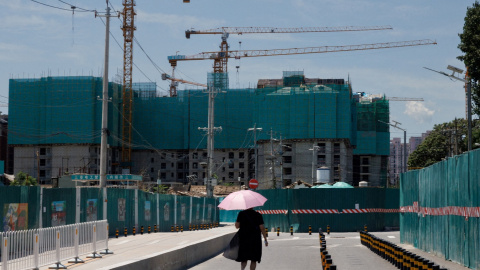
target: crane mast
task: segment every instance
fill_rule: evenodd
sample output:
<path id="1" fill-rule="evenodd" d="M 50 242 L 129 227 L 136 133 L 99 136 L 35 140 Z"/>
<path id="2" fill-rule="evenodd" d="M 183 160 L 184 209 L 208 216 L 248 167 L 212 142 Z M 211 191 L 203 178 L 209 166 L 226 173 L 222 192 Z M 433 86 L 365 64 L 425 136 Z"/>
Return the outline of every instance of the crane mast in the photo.
<path id="1" fill-rule="evenodd" d="M 122 134 L 122 148 L 121 159 L 123 168 L 131 168 L 131 152 L 132 130 L 132 100 L 133 98 L 132 81 L 133 45 L 134 37 L 134 30 L 136 30 L 134 23 L 134 19 L 135 13 L 134 8 L 135 4 L 134 0 L 123 0 L 123 4 L 124 8 L 122 13 L 123 23 L 122 27 L 124 39 L 124 54 L 123 77 L 123 88 L 122 95 L 123 99 L 122 108 L 123 117 Z"/>

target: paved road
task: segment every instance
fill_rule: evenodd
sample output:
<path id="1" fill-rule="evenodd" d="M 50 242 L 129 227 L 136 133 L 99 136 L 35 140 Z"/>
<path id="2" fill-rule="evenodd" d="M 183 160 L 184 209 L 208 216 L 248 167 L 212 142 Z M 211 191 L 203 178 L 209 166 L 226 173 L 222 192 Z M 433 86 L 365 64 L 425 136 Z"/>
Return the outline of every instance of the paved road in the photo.
<path id="1" fill-rule="evenodd" d="M 264 247 L 263 252 L 262 261 L 256 268 L 260 270 L 272 270 L 295 269 L 307 270 L 312 269 L 321 269 L 320 264 L 320 259 L 318 233 L 310 235 L 301 233 L 297 233 L 293 237 L 288 234 L 284 233 L 278 237 L 274 234 L 269 234 L 269 247 Z M 332 258 L 333 262 L 339 270 L 389 270 L 398 269 L 387 261 L 372 252 L 360 243 L 360 238 L 359 233 L 332 233 L 326 236 L 327 249 Z M 383 238 L 392 243 L 398 244 L 404 248 L 413 252 L 418 255 L 433 261 L 437 264 L 450 270 L 467 270 L 469 269 L 456 263 L 448 261 L 417 249 L 410 245 L 400 244 L 399 231 L 393 232 L 378 232 L 372 233 L 378 237 Z M 232 269 L 240 269 L 240 264 L 234 261 L 226 259 L 221 254 L 190 269 L 193 270 Z"/>
<path id="2" fill-rule="evenodd" d="M 287 233 L 283 233 L 278 237 L 274 234 L 269 234 L 269 246 L 263 248 L 262 262 L 256 268 L 260 270 L 265 269 L 273 270 L 294 269 L 300 269 L 304 270 L 313 269 L 321 269 L 318 234 L 298 233 L 292 237 Z M 358 233 L 333 233 L 326 236 L 327 248 L 332 257 L 334 263 L 339 269 L 346 270 L 352 269 L 361 270 L 383 269 L 381 270 L 397 269 L 376 255 L 360 244 L 360 238 Z M 227 259 L 220 255 L 190 269 L 195 270 L 228 269 L 240 268 L 240 264 L 234 261 Z"/>

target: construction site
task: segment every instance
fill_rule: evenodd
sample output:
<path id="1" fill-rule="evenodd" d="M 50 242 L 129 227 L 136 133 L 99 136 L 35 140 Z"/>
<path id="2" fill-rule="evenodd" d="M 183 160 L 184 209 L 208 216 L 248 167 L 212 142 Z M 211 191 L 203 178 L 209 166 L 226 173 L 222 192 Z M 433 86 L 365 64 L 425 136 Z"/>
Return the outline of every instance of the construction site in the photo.
<path id="1" fill-rule="evenodd" d="M 251 179 L 258 179 L 260 189 L 281 188 L 299 181 L 312 185 L 342 181 L 357 186 L 361 181 L 370 186 L 386 186 L 389 149 L 389 120 L 389 101 L 383 94 L 371 95 L 355 91 L 348 80 L 327 78 L 306 78 L 303 71 L 284 71 L 282 77 L 259 79 L 256 88 L 232 88 L 229 83 L 228 60 L 241 58 L 373 50 L 437 44 L 431 40 L 421 40 L 341 46 L 330 46 L 266 50 L 230 50 L 228 35 L 339 32 L 391 30 L 391 26 L 357 27 L 308 27 L 292 28 L 258 27 L 222 27 L 205 30 L 187 30 L 184 36 L 188 39 L 195 35 L 221 35 L 220 51 L 199 53 L 194 55 L 174 55 L 167 57 L 172 69 L 171 74 L 162 73 L 162 79 L 171 81 L 168 96 L 158 95 L 156 82 L 132 83 L 133 52 L 135 25 L 135 2 L 123 0 L 122 29 L 124 38 L 122 79 L 108 83 L 108 57 L 105 58 L 104 77 L 84 76 L 72 76 L 10 79 L 9 145 L 13 148 L 8 168 L 14 168 L 10 173 L 26 172 L 45 184 L 65 175 L 78 174 L 100 174 L 102 179 L 107 174 L 134 174 L 143 176 L 143 182 L 153 186 L 159 183 L 180 183 L 194 185 L 222 183 L 230 185 L 244 185 Z M 207 85 L 174 77 L 177 64 L 191 60 L 213 60 L 213 72 L 207 75 Z M 196 89 L 177 90 L 179 83 L 195 85 Z M 108 7 L 105 15 L 107 34 L 110 15 Z M 108 38 L 105 47 L 108 53 Z"/>
<path id="2" fill-rule="evenodd" d="M 302 72 L 284 72 L 282 80 L 276 81 L 274 86 L 261 80 L 258 88 L 246 89 L 226 89 L 215 97 L 215 126 L 222 127 L 215 135 L 215 144 L 213 172 L 220 183 L 244 184 L 255 177 L 255 136 L 258 153 L 258 179 L 262 188 L 280 188 L 299 180 L 315 184 L 317 168 L 328 167 L 332 181 L 342 181 L 358 185 L 358 181 L 366 181 L 375 186 L 385 185 L 389 144 L 388 126 L 382 125 L 378 120 L 389 122 L 388 100 L 383 97 L 360 97 L 358 93 L 353 93 L 350 84 L 341 79 L 331 80 L 305 78 Z M 9 144 L 14 147 L 14 172 L 22 171 L 39 178 L 42 183 L 49 183 L 52 178 L 74 173 L 98 174 L 100 161 L 101 104 L 97 99 L 101 91 L 102 79 L 93 77 L 47 77 L 38 79 L 10 79 L 10 89 Z M 135 84 L 133 94 L 132 110 L 131 173 L 144 176 L 144 181 L 155 182 L 158 178 L 165 182 L 173 182 L 202 184 L 207 172 L 201 163 L 207 160 L 207 147 L 206 132 L 200 129 L 207 126 L 208 94 L 203 90 L 191 90 L 179 91 L 174 97 L 158 97 L 149 84 Z M 108 174 L 120 174 L 125 166 L 121 159 L 122 133 L 121 86 L 111 82 L 109 86 L 108 165 Z M 255 133 L 250 129 L 256 127 Z"/>

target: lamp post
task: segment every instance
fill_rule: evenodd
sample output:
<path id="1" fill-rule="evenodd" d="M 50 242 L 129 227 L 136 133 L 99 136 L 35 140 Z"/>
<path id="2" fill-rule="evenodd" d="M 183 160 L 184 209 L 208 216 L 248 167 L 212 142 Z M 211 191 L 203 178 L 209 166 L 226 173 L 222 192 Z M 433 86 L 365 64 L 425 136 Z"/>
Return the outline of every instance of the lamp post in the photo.
<path id="1" fill-rule="evenodd" d="M 257 178 L 258 172 L 258 151 L 257 146 L 256 133 L 257 131 L 261 131 L 264 129 L 260 128 L 257 128 L 255 123 L 253 128 L 248 128 L 247 132 L 248 131 L 253 131 L 254 137 L 254 142 L 255 160 L 255 176 L 253 177 Z"/>
<path id="2" fill-rule="evenodd" d="M 469 76 L 468 75 L 468 67 L 466 74 L 465 79 L 455 76 L 455 73 L 463 74 L 464 70 L 448 65 L 447 68 L 448 69 L 452 71 L 452 74 L 448 74 L 444 72 L 440 71 L 438 71 L 428 68 L 424 67 L 424 68 L 434 72 L 436 72 L 443 75 L 448 77 L 465 83 L 466 85 L 467 107 L 467 116 L 468 138 L 468 151 L 472 151 L 472 124 L 471 101 L 471 80 Z"/>
<path id="3" fill-rule="evenodd" d="M 315 181 L 315 164 L 316 158 L 315 160 L 315 155 L 319 148 L 320 147 L 314 144 L 316 143 L 313 143 L 313 145 L 311 149 L 308 150 L 312 151 L 312 182 L 311 184 L 313 185 Z"/>

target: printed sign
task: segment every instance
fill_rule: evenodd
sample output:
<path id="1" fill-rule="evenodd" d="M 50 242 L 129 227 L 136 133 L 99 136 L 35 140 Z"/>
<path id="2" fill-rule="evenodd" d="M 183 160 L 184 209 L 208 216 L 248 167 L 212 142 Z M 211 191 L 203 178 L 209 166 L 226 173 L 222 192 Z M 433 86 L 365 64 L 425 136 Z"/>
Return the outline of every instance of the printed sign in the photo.
<path id="1" fill-rule="evenodd" d="M 125 221 L 126 204 L 126 200 L 123 198 L 119 198 L 118 201 L 118 221 Z"/>
<path id="2" fill-rule="evenodd" d="M 51 207 L 52 212 L 51 217 L 51 225 L 54 226 L 59 226 L 66 225 L 66 201 L 53 201 Z"/>
<path id="3" fill-rule="evenodd" d="M 86 203 L 87 205 L 86 211 L 87 215 L 86 220 L 87 222 L 92 221 L 96 221 L 97 219 L 97 199 L 88 199 Z"/>
<path id="4" fill-rule="evenodd" d="M 151 205 L 150 201 L 145 201 L 144 216 L 145 221 L 150 221 L 151 219 Z"/>
<path id="5" fill-rule="evenodd" d="M 28 226 L 28 203 L 12 203 L 10 204 L 4 204 L 3 219 L 3 231 L 27 230 Z"/>
<path id="6" fill-rule="evenodd" d="M 164 221 L 169 221 L 170 214 L 169 203 L 167 202 L 164 206 Z"/>
<path id="7" fill-rule="evenodd" d="M 184 203 L 182 204 L 181 205 L 181 219 L 182 221 L 186 219 L 186 204 Z"/>
<path id="8" fill-rule="evenodd" d="M 208 205 L 207 219 L 209 219 L 210 221 L 212 214 L 212 206 L 213 205 L 209 204 Z"/>

